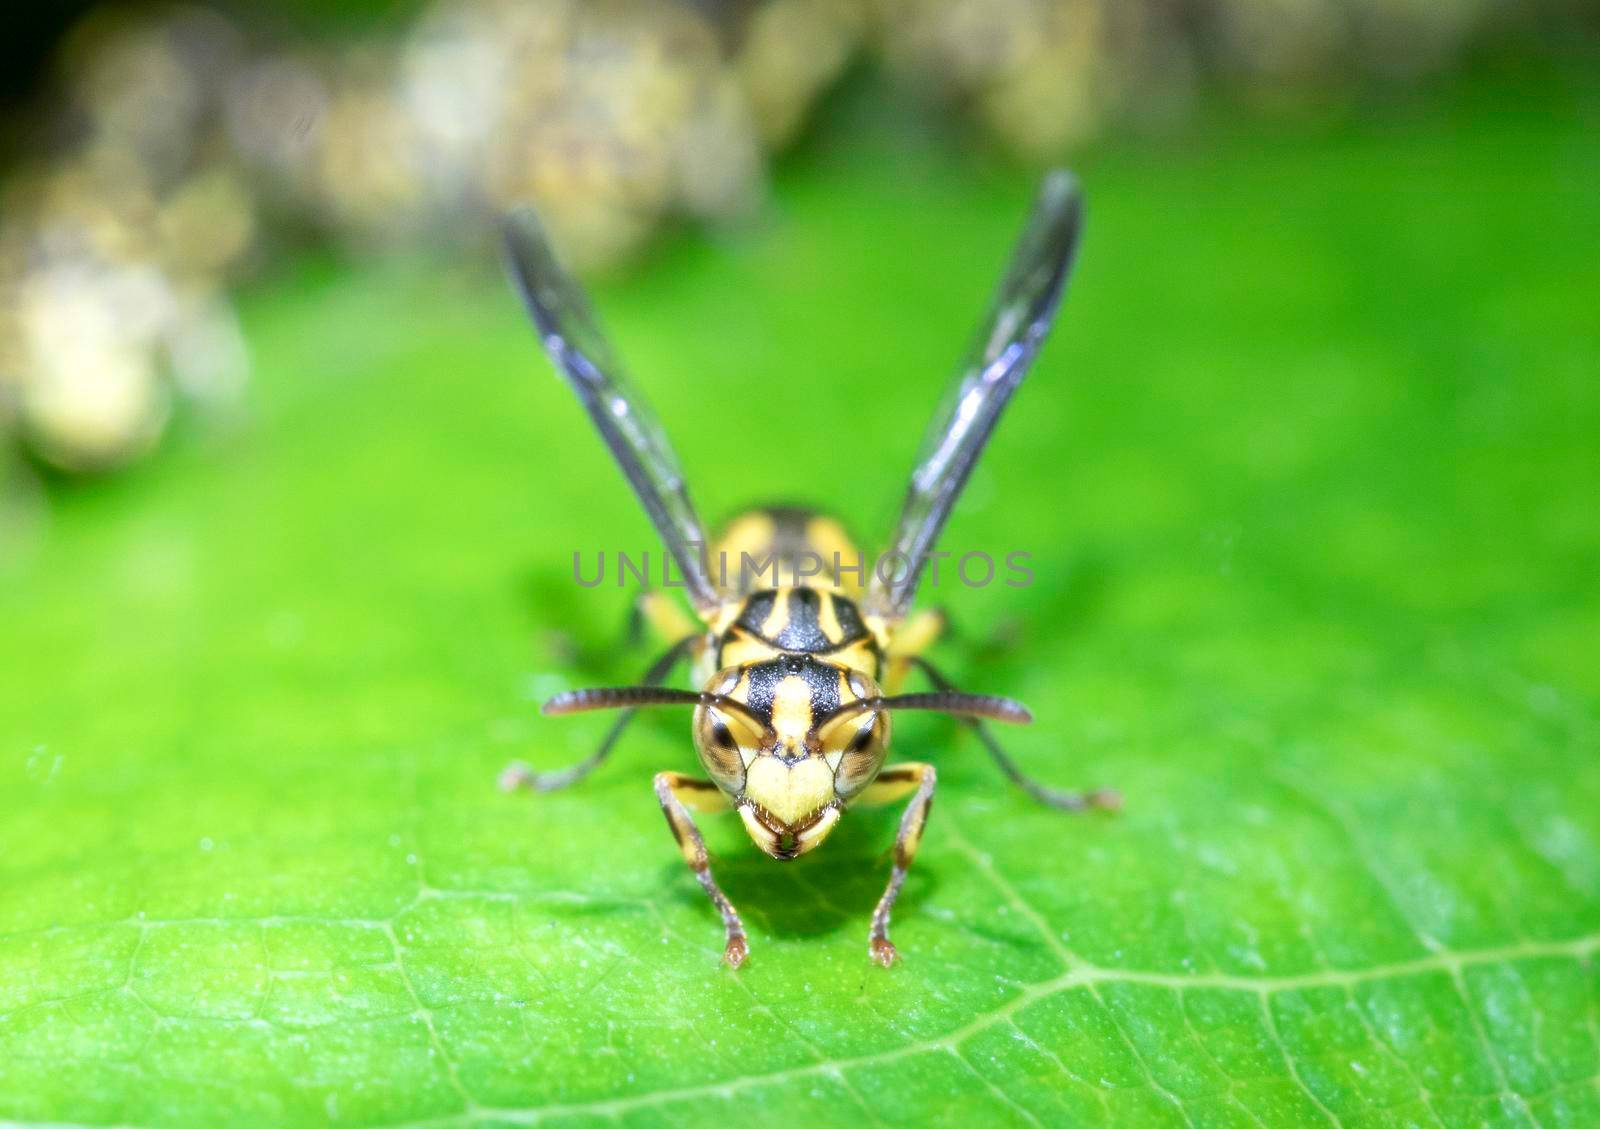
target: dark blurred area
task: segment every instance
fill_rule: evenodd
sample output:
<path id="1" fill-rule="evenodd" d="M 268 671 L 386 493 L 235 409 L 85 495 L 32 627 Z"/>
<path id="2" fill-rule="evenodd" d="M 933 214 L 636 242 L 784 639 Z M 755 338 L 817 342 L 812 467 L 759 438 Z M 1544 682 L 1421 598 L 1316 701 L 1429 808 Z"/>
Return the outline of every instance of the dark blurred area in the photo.
<path id="1" fill-rule="evenodd" d="M 31 466 L 66 474 L 105 473 L 153 448 L 176 411 L 225 416 L 240 397 L 250 366 L 230 297 L 240 279 L 296 246 L 331 242 L 359 252 L 415 245 L 448 246 L 510 201 L 538 204 L 565 254 L 582 269 L 627 264 L 665 222 L 724 223 L 758 207 L 773 158 L 804 135 L 819 103 L 852 75 L 867 73 L 960 125 L 975 142 L 1025 165 L 1053 161 L 1110 130 L 1180 129 L 1195 105 L 1221 92 L 1235 105 L 1264 109 L 1335 105 L 1399 96 L 1468 69 L 1502 65 L 1585 66 L 1595 57 L 1593 6 L 1492 0 L 852 0 L 535 0 L 439 0 L 321 6 L 302 0 L 266 8 L 188 3 L 29 5 L 11 16 L 3 51 L 3 175 L 0 181 L 0 493 L 32 478 Z"/>

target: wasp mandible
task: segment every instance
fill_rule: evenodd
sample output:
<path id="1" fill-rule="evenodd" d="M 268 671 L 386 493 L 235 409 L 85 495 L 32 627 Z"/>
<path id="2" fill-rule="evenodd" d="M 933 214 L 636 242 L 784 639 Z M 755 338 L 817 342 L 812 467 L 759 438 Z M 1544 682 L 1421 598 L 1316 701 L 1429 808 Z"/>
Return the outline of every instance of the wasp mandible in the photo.
<path id="1" fill-rule="evenodd" d="M 623 374 L 574 279 L 558 264 L 536 215 L 525 208 L 507 216 L 504 233 L 510 272 L 557 370 L 574 390 L 646 511 L 684 578 L 698 624 L 657 592 L 643 597 L 644 613 L 678 639 L 636 685 L 563 692 L 543 705 L 547 716 L 603 709 L 623 710 L 594 755 L 566 770 L 536 774 L 523 768 L 519 782 L 545 792 L 572 784 L 603 762 L 637 708 L 691 705 L 693 741 L 707 780 L 667 770 L 653 777 L 656 796 L 686 861 L 723 919 L 726 962 L 737 968 L 749 953 L 740 917 L 712 875 L 705 845 L 690 812 L 736 811 L 757 847 L 777 860 L 791 860 L 819 846 L 849 808 L 910 797 L 899 825 L 890 880 L 871 917 L 869 956 L 886 967 L 898 957 L 888 933 L 891 912 L 927 822 L 937 777 L 931 763 L 907 762 L 885 766 L 894 711 L 927 710 L 951 713 L 972 730 L 1003 772 L 1038 801 L 1067 810 L 1117 806 L 1115 792 L 1058 792 L 1024 776 L 983 722 L 1028 723 L 1032 716 L 1022 704 L 1002 697 L 961 692 L 921 655 L 944 628 L 939 612 L 909 614 L 924 565 L 982 450 L 1050 328 L 1074 258 L 1083 211 L 1074 178 L 1061 169 L 1046 176 L 1000 286 L 917 456 L 885 570 L 830 569 L 789 585 L 744 568 L 715 582 L 702 554 L 709 547 L 674 454 L 652 412 Z M 859 559 L 837 521 L 795 509 L 766 509 L 736 518 L 711 550 L 721 562 Z M 680 662 L 691 663 L 696 691 L 664 685 Z M 901 686 L 914 670 L 930 681 L 930 691 L 902 693 Z"/>

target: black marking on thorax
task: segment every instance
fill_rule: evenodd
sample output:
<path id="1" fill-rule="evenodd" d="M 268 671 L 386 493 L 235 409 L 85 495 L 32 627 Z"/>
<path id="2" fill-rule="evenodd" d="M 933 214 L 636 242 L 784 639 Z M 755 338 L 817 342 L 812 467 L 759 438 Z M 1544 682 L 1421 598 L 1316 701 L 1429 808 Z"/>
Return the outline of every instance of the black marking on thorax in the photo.
<path id="1" fill-rule="evenodd" d="M 821 597 L 816 590 L 808 588 L 795 588 L 787 591 L 788 621 L 773 641 L 783 649 L 789 651 L 814 652 L 826 649 L 835 643 L 823 630 L 820 617 Z"/>
<path id="2" fill-rule="evenodd" d="M 741 628 L 752 635 L 760 636 L 762 627 L 774 608 L 779 594 L 776 590 L 768 590 L 752 593 L 746 600 L 733 626 Z"/>
<path id="3" fill-rule="evenodd" d="M 835 614 L 840 630 L 840 644 L 850 643 L 870 635 L 869 631 L 861 617 L 855 604 L 852 600 L 835 594 L 832 599 Z"/>
<path id="4" fill-rule="evenodd" d="M 840 708 L 840 668 L 836 665 L 819 661 L 804 655 L 791 654 L 770 660 L 752 664 L 746 668 L 748 683 L 745 701 L 749 708 L 766 722 L 771 723 L 774 700 L 778 686 L 786 678 L 797 676 L 805 681 L 809 689 L 812 717 L 818 719 Z"/>
<path id="5" fill-rule="evenodd" d="M 814 589 L 804 587 L 756 592 L 748 597 L 738 617 L 730 627 L 728 635 L 736 629 L 781 651 L 816 654 L 839 650 L 870 635 L 855 605 L 851 600 L 835 594 L 825 595 Z M 763 629 L 780 599 L 784 600 L 787 613 L 786 621 L 775 637 L 764 634 Z M 824 599 L 831 600 L 839 630 L 836 637 L 830 637 L 823 626 L 821 612 Z"/>

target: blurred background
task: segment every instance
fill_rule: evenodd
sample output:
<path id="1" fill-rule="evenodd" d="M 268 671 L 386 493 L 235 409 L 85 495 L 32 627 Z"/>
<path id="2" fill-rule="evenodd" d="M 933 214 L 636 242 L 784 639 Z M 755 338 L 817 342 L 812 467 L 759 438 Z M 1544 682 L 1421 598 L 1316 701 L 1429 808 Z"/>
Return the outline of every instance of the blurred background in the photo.
<path id="1" fill-rule="evenodd" d="M 207 5 L 41 4 L 8 13 L 0 69 L 0 1119 L 64 1125 L 492 1125 L 478 1113 L 697 1092 L 659 1122 L 816 1120 L 808 1045 L 844 1057 L 884 1124 L 1326 1124 L 1301 1089 L 1345 1123 L 1600 1125 L 1594 955 L 1600 934 L 1600 379 L 1600 7 L 1591 0 L 298 0 Z M 897 812 L 853 814 L 823 850 L 782 868 L 754 852 L 737 821 L 703 821 L 720 880 L 752 929 L 752 965 L 724 977 L 715 918 L 661 824 L 649 775 L 694 764 L 682 714 L 641 715 L 606 767 L 567 793 L 501 794 L 494 782 L 512 758 L 553 770 L 591 755 L 612 719 L 539 717 L 550 693 L 637 679 L 649 656 L 619 643 L 632 591 L 574 585 L 572 555 L 649 549 L 649 524 L 539 346 L 498 265 L 494 217 L 510 201 L 536 202 L 674 443 L 708 525 L 756 502 L 825 505 L 871 550 L 892 521 L 920 435 L 1020 224 L 1041 167 L 1060 161 L 1081 175 L 1089 216 L 1065 312 L 960 502 L 942 548 L 1033 553 L 1032 587 L 929 590 L 955 624 L 936 658 L 964 688 L 1015 695 L 1040 721 L 1005 738 L 1023 768 L 1055 787 L 1117 786 L 1128 800 L 1116 818 L 1068 820 L 1016 794 L 947 718 L 896 718 L 897 749 L 938 761 L 940 800 L 895 921 L 905 967 L 869 977 L 862 946 Z M 1094 1000 L 1060 986 L 1062 944 L 1092 967 L 1156 973 Z M 1268 1056 L 1259 975 L 1336 987 L 1282 991 Z M 1214 971 L 1247 991 L 1190 995 L 1156 985 Z M 655 1124 L 604 1104 L 596 1124 Z"/>
<path id="2" fill-rule="evenodd" d="M 236 288 L 312 247 L 356 258 L 420 246 L 483 259 L 489 218 L 509 201 L 532 200 L 543 210 L 566 256 L 585 272 L 628 273 L 666 228 L 737 229 L 757 222 L 786 151 L 850 126 L 832 106 L 880 103 L 910 129 L 938 129 L 977 157 L 1022 169 L 1064 159 L 1104 135 L 1160 135 L 1179 148 L 1198 105 L 1239 117 L 1305 121 L 1416 101 L 1465 76 L 1528 67 L 1586 69 L 1594 59 L 1598 8 L 1581 0 L 1049 0 L 450 0 L 293 3 L 69 4 L 30 6 L 5 39 L 0 106 L 0 480 L 14 540 L 65 481 L 114 472 L 140 460 L 186 423 L 211 434 L 238 425 L 253 360 L 233 307 Z"/>

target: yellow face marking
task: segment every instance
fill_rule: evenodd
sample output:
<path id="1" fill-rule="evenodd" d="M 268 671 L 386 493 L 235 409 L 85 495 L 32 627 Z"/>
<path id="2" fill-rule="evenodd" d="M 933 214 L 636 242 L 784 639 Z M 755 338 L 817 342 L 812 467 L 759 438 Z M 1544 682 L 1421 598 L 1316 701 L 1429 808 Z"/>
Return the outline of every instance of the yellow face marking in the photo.
<path id="1" fill-rule="evenodd" d="M 781 680 L 774 691 L 771 723 L 779 738 L 789 750 L 789 756 L 799 755 L 803 751 L 806 737 L 813 723 L 812 690 L 806 679 L 797 675 L 790 675 Z"/>
<path id="2" fill-rule="evenodd" d="M 755 759 L 750 765 L 746 775 L 744 795 L 782 823 L 791 826 L 801 823 L 827 805 L 834 797 L 833 773 L 822 758 L 809 757 L 789 765 L 774 756 L 763 756 Z"/>

